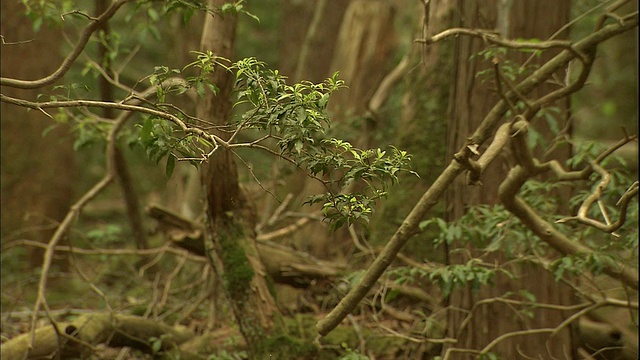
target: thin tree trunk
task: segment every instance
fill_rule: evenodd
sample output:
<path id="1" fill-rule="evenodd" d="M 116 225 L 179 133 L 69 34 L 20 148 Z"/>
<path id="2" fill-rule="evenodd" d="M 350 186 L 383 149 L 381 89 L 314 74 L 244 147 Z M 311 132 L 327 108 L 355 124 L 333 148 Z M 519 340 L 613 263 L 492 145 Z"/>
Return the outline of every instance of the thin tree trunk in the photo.
<path id="1" fill-rule="evenodd" d="M 138 194 L 135 189 L 134 182 L 128 169 L 126 161 L 121 147 L 117 145 L 116 149 L 114 162 L 118 183 L 121 188 L 127 212 L 127 216 L 132 232 L 134 241 L 138 249 L 145 249 L 149 247 L 139 203 L 140 203 Z M 111 64 L 108 47 L 104 42 L 98 42 L 98 57 L 103 70 L 108 74 L 112 74 Z M 114 101 L 113 86 L 105 77 L 99 77 L 99 87 L 98 85 L 101 101 Z M 103 13 L 109 7 L 109 2 L 105 0 L 96 0 L 95 4 L 96 10 L 96 16 Z M 101 32 L 105 42 L 109 42 L 109 22 L 104 22 L 98 31 Z M 103 108 L 103 117 L 109 119 L 114 119 L 114 112 L 112 108 Z"/>
<path id="2" fill-rule="evenodd" d="M 307 1 L 303 2 L 284 0 L 283 17 L 281 28 L 280 69 L 283 74 L 290 77 L 291 82 L 310 81 L 316 83 L 321 82 L 337 70 L 331 66 L 334 54 L 337 49 L 337 40 L 345 12 L 351 2 L 350 0 L 330 1 L 325 0 Z M 293 246 L 301 250 L 308 251 L 317 256 L 325 259 L 331 257 L 334 253 L 327 248 L 327 236 L 321 235 L 327 233 L 325 225 L 315 223 L 297 233 L 289 240 Z M 291 208 L 302 208 L 303 211 L 316 212 L 319 208 L 303 206 L 309 195 L 326 190 L 318 188 L 315 180 L 310 180 L 306 173 L 296 170 L 284 181 L 287 187 L 283 186 L 284 196 L 291 194 L 295 200 L 291 202 Z M 266 210 L 262 212 L 265 216 L 270 216 L 274 210 L 279 205 L 272 196 L 266 196 L 262 208 Z M 274 167 L 274 173 L 279 173 L 281 164 L 275 162 Z M 265 217 L 261 222 L 267 221 Z"/>
<path id="3" fill-rule="evenodd" d="M 260 347 L 273 323 L 277 308 L 267 285 L 266 273 L 256 248 L 254 230 L 255 218 L 250 205 L 239 187 L 236 165 L 231 152 L 221 148 L 202 167 L 202 181 L 205 188 L 208 238 L 206 246 L 209 257 L 218 275 L 222 280 L 225 291 L 240 330 L 244 337 L 253 356 L 259 353 Z M 200 47 L 201 51 L 210 51 L 219 56 L 229 59 L 233 58 L 233 48 L 237 16 L 230 14 L 212 16 L 208 15 L 205 20 Z M 231 114 L 230 96 L 234 79 L 231 73 L 221 68 L 213 74 L 213 82 L 221 89 L 216 96 L 210 93 L 200 100 L 197 106 L 197 116 L 219 126 L 226 125 Z M 219 7 L 227 1 L 221 0 L 209 0 L 208 7 Z M 213 129 L 218 136 L 228 139 L 229 134 Z"/>

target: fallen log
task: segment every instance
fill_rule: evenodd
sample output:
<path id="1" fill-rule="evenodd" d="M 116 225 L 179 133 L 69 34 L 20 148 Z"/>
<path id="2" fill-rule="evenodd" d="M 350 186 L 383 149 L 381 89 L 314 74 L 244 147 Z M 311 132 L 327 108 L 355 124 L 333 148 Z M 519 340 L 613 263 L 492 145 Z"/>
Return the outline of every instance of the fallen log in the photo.
<path id="1" fill-rule="evenodd" d="M 157 321 L 137 316 L 97 312 L 83 315 L 70 322 L 61 322 L 35 330 L 35 340 L 31 349 L 31 333 L 25 333 L 3 343 L 0 352 L 0 358 L 4 359 L 75 358 L 87 358 L 96 350 L 95 346 L 101 344 L 111 347 L 130 347 L 150 354 L 157 350 L 166 350 L 174 348 L 195 336 L 193 333 L 184 327 L 173 327 Z M 161 343 L 154 349 L 153 338 L 161 339 Z"/>

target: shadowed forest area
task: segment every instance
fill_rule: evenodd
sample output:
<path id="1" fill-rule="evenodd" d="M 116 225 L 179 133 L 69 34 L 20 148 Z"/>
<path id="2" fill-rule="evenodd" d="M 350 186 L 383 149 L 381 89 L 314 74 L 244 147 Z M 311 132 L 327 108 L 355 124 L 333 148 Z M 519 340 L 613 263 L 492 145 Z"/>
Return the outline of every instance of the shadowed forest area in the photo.
<path id="1" fill-rule="evenodd" d="M 346 359 L 483 359 L 629 360 L 638 358 L 638 0 L 454 0 L 235 0 L 2 0 L 1 5 L 1 359 Z"/>

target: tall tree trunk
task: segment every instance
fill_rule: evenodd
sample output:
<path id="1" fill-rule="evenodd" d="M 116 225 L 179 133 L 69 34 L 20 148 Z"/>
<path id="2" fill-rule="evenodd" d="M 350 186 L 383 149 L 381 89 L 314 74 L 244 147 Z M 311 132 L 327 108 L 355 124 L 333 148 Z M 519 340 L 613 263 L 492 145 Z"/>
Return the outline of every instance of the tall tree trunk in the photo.
<path id="1" fill-rule="evenodd" d="M 321 82 L 335 70 L 330 67 L 336 45 L 338 34 L 336 30 L 340 28 L 345 13 L 351 1 L 330 2 L 329 0 L 316 0 L 314 12 L 308 27 L 304 41 L 300 49 L 299 55 L 293 80 L 297 82 L 304 80 L 315 82 Z"/>
<path id="2" fill-rule="evenodd" d="M 304 1 L 282 0 L 282 16 L 279 32 L 279 72 L 288 77 L 290 83 L 296 83 L 304 80 L 316 83 L 321 82 L 330 76 L 330 66 L 334 51 L 339 28 L 350 0 L 331 1 L 323 0 Z M 304 172 L 296 170 L 283 181 L 286 185 L 276 192 L 284 198 L 288 193 L 299 199 L 294 206 L 300 207 L 307 200 L 302 192 L 309 178 Z M 271 195 L 265 195 L 263 203 L 260 208 L 265 210 L 259 212 L 264 216 L 259 220 L 264 224 L 280 204 Z M 278 173 L 282 171 L 280 162 L 275 162 L 273 172 Z M 305 245 L 297 244 L 300 249 L 306 249 Z"/>
<path id="3" fill-rule="evenodd" d="M 470 287 L 451 293 L 450 307 L 461 311 L 450 311 L 448 324 L 449 336 L 457 338 L 458 342 L 454 347 L 479 350 L 501 335 L 515 331 L 540 328 L 553 328 L 565 320 L 562 311 L 535 311 L 532 319 L 519 318 L 516 313 L 503 304 L 494 302 L 481 305 L 474 310 L 471 321 L 465 328 L 461 327 L 470 310 L 480 301 L 501 296 L 508 292 L 516 293 L 521 290 L 526 290 L 533 294 L 538 302 L 566 305 L 573 301 L 571 289 L 556 283 L 548 272 L 537 267 L 513 267 L 508 269 L 519 276 L 517 282 L 497 274 L 495 285 L 484 287 L 479 291 L 472 291 Z M 546 0 L 532 2 L 520 0 L 492 1 L 479 2 L 467 0 L 460 0 L 458 6 L 461 16 L 461 26 L 467 28 L 495 29 L 505 38 L 533 38 L 546 39 L 569 21 L 569 3 Z M 479 71 L 490 68 L 491 64 L 480 57 L 472 57 L 487 46 L 483 41 L 473 38 L 462 36 L 457 39 L 455 59 L 456 66 L 450 106 L 449 151 L 448 158 L 464 145 L 468 137 L 499 98 L 495 91 L 496 85 L 491 81 L 482 82 L 476 75 Z M 506 175 L 507 165 L 505 161 L 498 159 L 484 173 L 481 186 L 468 186 L 464 178 L 459 178 L 450 189 L 448 196 L 449 215 L 452 220 L 462 216 L 473 205 L 498 203 L 498 187 Z M 562 358 L 571 351 L 571 335 L 569 330 L 564 330 L 551 338 L 546 334 L 510 338 L 500 343 L 493 352 L 498 354 L 501 359 L 538 358 Z M 463 252 L 449 252 L 450 263 L 467 263 L 470 255 L 475 257 L 481 254 L 480 249 L 468 248 Z M 498 254 L 483 261 L 502 263 L 506 260 L 504 256 Z M 555 155 L 561 161 L 569 156 L 569 149 L 565 148 L 562 154 Z M 565 114 L 568 110 L 568 102 L 556 104 Z M 509 58 L 516 62 L 523 63 L 526 55 Z M 539 61 L 543 62 L 552 55 L 546 54 Z M 453 356 L 453 358 L 465 358 L 468 354 Z M 551 88 L 544 87 L 538 90 L 543 92 Z M 541 93 L 533 93 L 529 96 L 537 96 Z"/>
<path id="4" fill-rule="evenodd" d="M 207 246 L 209 258 L 222 282 L 236 320 L 253 356 L 259 353 L 261 344 L 271 328 L 277 309 L 272 295 L 267 285 L 266 273 L 256 248 L 254 231 L 255 217 L 249 204 L 239 185 L 236 166 L 231 152 L 221 148 L 202 167 L 202 177 L 203 185 L 205 189 L 209 239 Z M 219 56 L 229 59 L 233 58 L 233 47 L 237 16 L 230 14 L 218 14 L 214 16 L 206 15 L 200 47 L 201 51 L 210 51 Z M 213 75 L 212 81 L 221 89 L 217 95 L 208 94 L 200 100 L 197 106 L 197 116 L 221 127 L 227 124 L 231 113 L 230 95 L 233 87 L 234 78 L 231 73 L 220 68 Z M 209 0 L 208 7 L 219 7 L 227 1 L 221 0 Z M 229 134 L 213 129 L 218 136 L 227 139 Z"/>
<path id="5" fill-rule="evenodd" d="M 333 123 L 349 132 L 351 127 L 345 122 L 358 118 L 363 120 L 351 136 L 345 135 L 356 147 L 367 148 L 372 146 L 371 136 L 376 126 L 385 126 L 377 123 L 368 113 L 368 105 L 374 93 L 389 70 L 388 65 L 397 45 L 393 24 L 395 16 L 395 10 L 389 2 L 378 0 L 352 0 L 346 10 L 337 37 L 330 66 L 326 67 L 329 72 L 340 71 L 340 78 L 344 80 L 349 88 L 332 94 L 328 109 Z M 299 234 L 304 239 L 314 238 L 309 250 L 315 255 L 322 258 L 330 258 L 342 257 L 345 253 L 350 252 L 353 245 L 346 228 L 328 236 L 317 236 L 323 232 L 322 224 L 310 224 Z M 326 191 L 323 186 L 316 181 L 307 179 L 301 193 L 303 197 Z M 326 12 L 326 7 L 333 7 L 330 1 L 325 8 L 318 6 L 320 12 Z M 310 38 L 319 38 L 316 34 Z M 323 1 L 317 3 L 322 6 Z"/>
<path id="6" fill-rule="evenodd" d="M 115 149 L 113 162 L 114 161 L 116 176 L 121 189 L 127 212 L 127 217 L 132 231 L 133 239 L 138 249 L 145 249 L 149 247 L 141 211 L 139 197 L 134 185 L 134 182 L 129 171 L 122 147 L 118 144 Z M 103 69 L 106 73 L 112 76 L 112 67 L 109 55 L 110 29 L 107 21 L 100 26 L 98 31 L 103 34 L 104 42 L 98 42 L 98 58 Z M 114 102 L 114 88 L 107 78 L 101 76 L 98 80 L 98 87 L 101 101 Z M 102 14 L 109 6 L 108 0 L 95 0 L 96 15 Z M 112 108 L 102 108 L 103 118 L 114 119 L 114 112 Z"/>
<path id="7" fill-rule="evenodd" d="M 19 238 L 47 242 L 68 211 L 74 194 L 75 165 L 70 133 L 67 126 L 59 126 L 43 136 L 45 129 L 55 124 L 42 113 L 2 103 L 0 109 L 2 166 L 1 171 L 2 183 L 1 194 L 2 240 Z M 32 29 L 32 24 L 24 14 L 24 6 L 18 1 L 1 1 L 1 32 L 3 36 L 1 74 L 5 76 L 32 80 L 48 75 L 60 64 L 61 58 L 59 48 L 63 38 L 59 32 L 43 28 L 36 38 Z M 35 101 L 38 93 L 47 93 L 46 88 L 33 91 L 2 87 L 2 94 Z M 43 249 L 28 248 L 29 263 L 24 263 L 32 269 L 42 266 Z"/>
<path id="8" fill-rule="evenodd" d="M 380 243 L 389 239 L 415 204 L 415 195 L 424 193 L 437 177 L 445 165 L 447 118 L 450 82 L 453 66 L 451 59 L 453 48 L 453 42 L 439 42 L 427 46 L 414 43 L 414 39 L 422 38 L 426 35 L 432 35 L 449 28 L 453 27 L 456 12 L 455 3 L 438 1 L 430 4 L 428 14 L 423 4 L 416 4 L 411 9 L 414 14 L 414 29 L 410 39 L 412 44 L 408 59 L 409 63 L 403 79 L 404 90 L 402 94 L 400 115 L 398 123 L 390 126 L 397 128 L 394 145 L 412 155 L 411 167 L 421 177 L 405 174 L 400 182 L 403 188 L 412 191 L 398 191 L 384 201 L 372 220 L 376 230 L 371 232 L 375 238 L 374 243 Z M 426 259 L 443 262 L 442 252 L 435 253 L 418 241 L 409 241 L 403 249 L 404 254 L 416 256 L 416 260 Z"/>

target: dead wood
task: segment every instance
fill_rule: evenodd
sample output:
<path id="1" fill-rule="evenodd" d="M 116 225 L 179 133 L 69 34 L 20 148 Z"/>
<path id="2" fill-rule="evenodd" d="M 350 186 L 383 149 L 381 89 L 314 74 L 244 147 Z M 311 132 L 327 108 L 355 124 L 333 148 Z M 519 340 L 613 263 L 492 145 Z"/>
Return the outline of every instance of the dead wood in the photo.
<path id="1" fill-rule="evenodd" d="M 180 344 L 194 337 L 193 333 L 185 328 L 178 328 L 153 320 L 137 316 L 105 313 L 100 312 L 83 315 L 73 321 L 56 323 L 56 327 L 49 325 L 36 330 L 33 348 L 29 352 L 30 342 L 30 333 L 20 335 L 2 344 L 0 359 L 21 359 L 62 358 L 84 358 L 89 354 L 95 351 L 95 346 L 101 344 L 111 347 L 130 347 L 152 354 L 151 338 L 162 339 L 161 350 L 167 350 L 176 347 Z"/>

